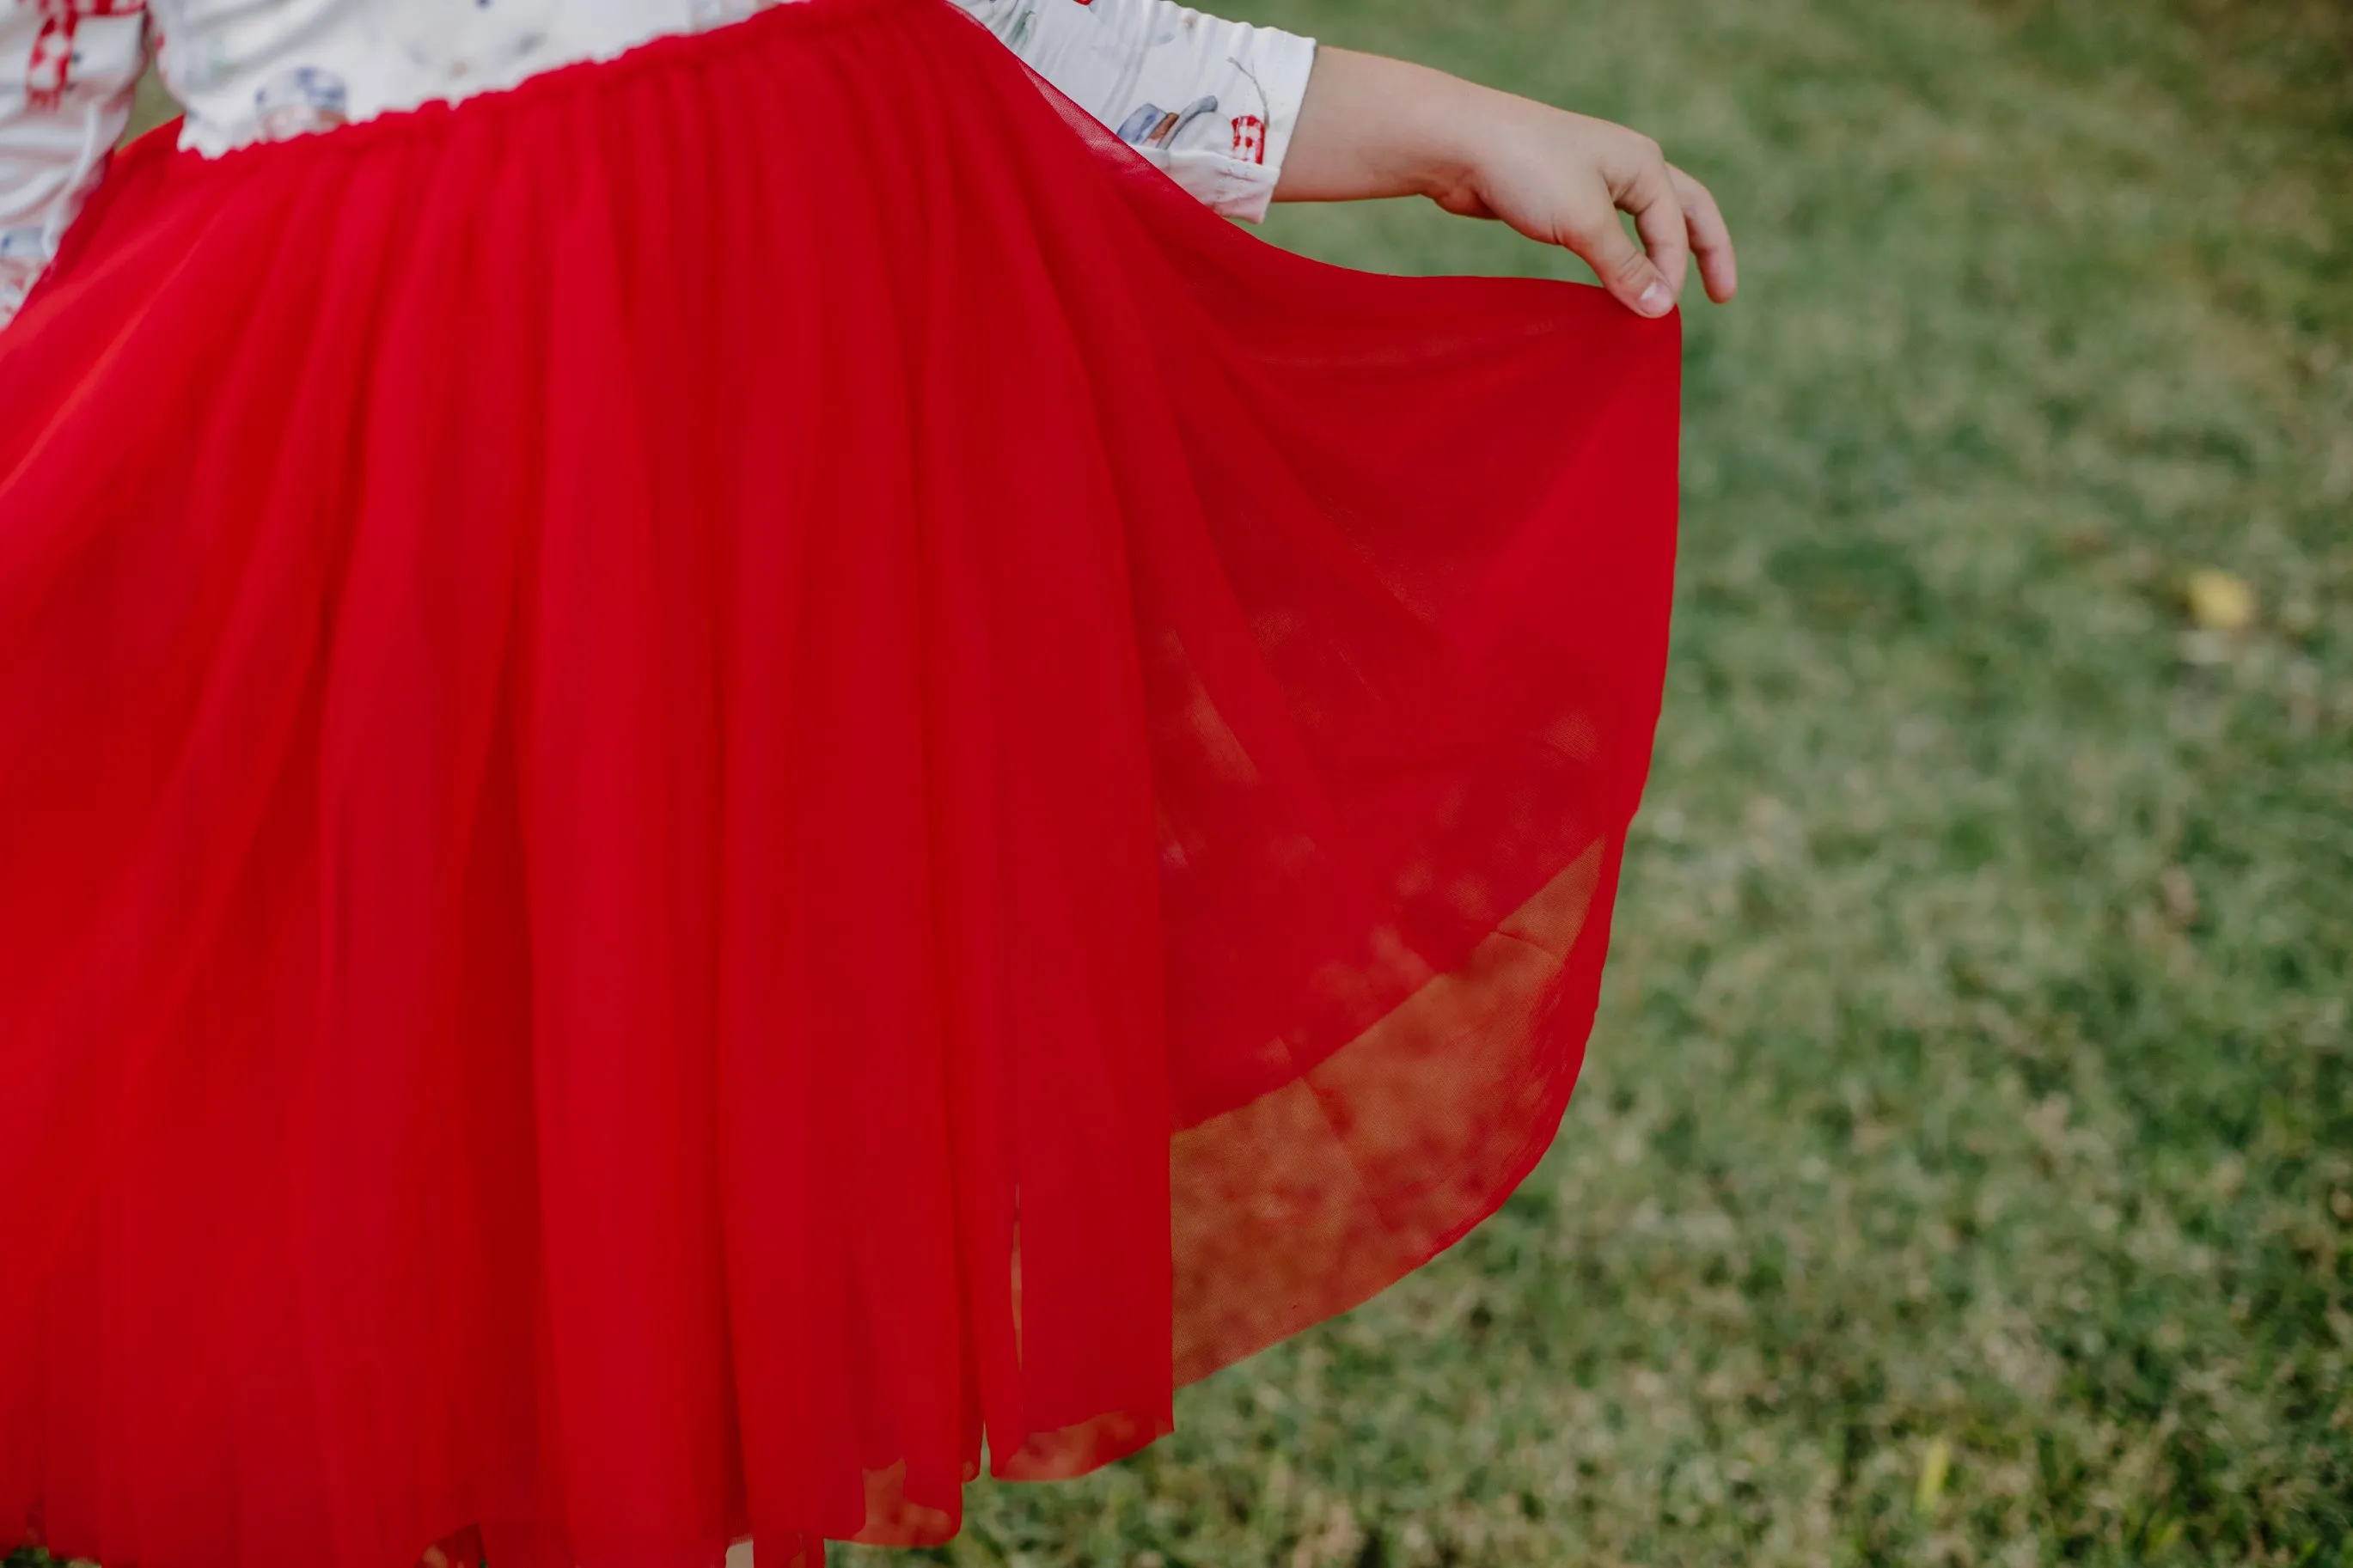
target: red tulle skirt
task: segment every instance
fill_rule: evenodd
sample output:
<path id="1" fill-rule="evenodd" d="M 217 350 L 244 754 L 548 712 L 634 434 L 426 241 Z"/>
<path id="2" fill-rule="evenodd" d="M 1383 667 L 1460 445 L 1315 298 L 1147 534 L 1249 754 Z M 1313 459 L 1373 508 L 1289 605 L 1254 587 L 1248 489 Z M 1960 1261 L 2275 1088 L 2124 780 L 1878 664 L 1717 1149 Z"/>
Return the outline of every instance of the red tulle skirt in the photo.
<path id="1" fill-rule="evenodd" d="M 437 1539 L 486 1544 L 494 1567 L 700 1568 L 748 1535 L 776 1568 L 839 1538 L 926 1543 L 953 1534 L 967 1479 L 1081 1473 L 1169 1430 L 1173 1388 L 1374 1294 L 1488 1215 L 1548 1146 L 1578 1069 L 1662 687 L 1673 546 L 1679 331 L 1565 283 L 1366 276 L 1288 256 L 1209 214 L 1071 109 L 942 0 L 815 0 L 485 97 L 206 162 L 151 138 L 127 153 L 0 351 L 0 1535 L 143 1568 L 404 1568 Z"/>

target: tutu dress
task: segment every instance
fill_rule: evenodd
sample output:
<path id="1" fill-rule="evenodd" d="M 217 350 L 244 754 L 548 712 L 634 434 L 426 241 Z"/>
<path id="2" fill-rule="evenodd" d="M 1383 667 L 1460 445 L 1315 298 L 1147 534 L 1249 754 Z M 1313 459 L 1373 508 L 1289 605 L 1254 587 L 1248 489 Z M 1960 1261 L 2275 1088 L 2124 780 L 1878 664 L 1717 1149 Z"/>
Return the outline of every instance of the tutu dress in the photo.
<path id="1" fill-rule="evenodd" d="M 683 0 L 514 0 L 509 32 L 477 34 L 474 0 L 19 0 L 0 27 L 0 215 L 22 307 L 0 335 L 0 1529 L 113 1568 L 406 1568 L 434 1541 L 503 1567 L 703 1568 L 748 1538 L 766 1568 L 821 1559 L 824 1539 L 939 1542 L 969 1479 L 1072 1476 L 1169 1431 L 1173 1388 L 1368 1298 L 1490 1214 L 1548 1146 L 1578 1070 L 1661 692 L 1673 553 L 1679 330 L 1567 283 L 1380 278 L 1296 258 L 1224 220 L 1264 203 L 1312 51 L 1145 0 L 803 0 L 738 16 Z M 130 81 L 156 33 L 190 120 L 104 160 Z"/>

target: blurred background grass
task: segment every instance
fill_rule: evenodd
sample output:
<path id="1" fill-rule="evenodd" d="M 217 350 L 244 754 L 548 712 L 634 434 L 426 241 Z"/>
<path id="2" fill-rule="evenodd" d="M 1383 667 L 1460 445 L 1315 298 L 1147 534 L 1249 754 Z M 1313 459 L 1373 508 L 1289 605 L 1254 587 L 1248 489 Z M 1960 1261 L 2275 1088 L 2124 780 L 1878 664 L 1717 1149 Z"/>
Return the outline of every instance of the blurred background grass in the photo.
<path id="1" fill-rule="evenodd" d="M 968 1531 L 939 1561 L 1031 1565 L 2353 1563 L 2353 6 L 2122 0 L 1229 0 L 1221 9 L 1431 63 L 1647 129 L 1720 195 L 1742 242 L 1743 298 L 1690 309 L 1683 561 L 1674 657 L 1652 790 L 1630 847 L 1612 966 L 1586 1075 L 1552 1158 L 1503 1213 L 1440 1262 L 1364 1310 L 1186 1393 L 1175 1439 L 1086 1483 L 974 1489 Z M 1403 271 L 1582 272 L 1496 228 L 1407 205 L 1278 213 L 1270 237 L 1329 259 Z M 2253 604 L 2210 595 L 2200 626 L 2186 592 L 2199 568 L 2231 573 Z"/>
<path id="2" fill-rule="evenodd" d="M 976 1488 L 965 1536 L 926 1557 L 961 1564 L 1403 1568 L 1431 1564 L 2353 1563 L 2353 13 L 2338 0 L 1229 0 L 1219 9 L 1433 63 L 1649 130 L 1722 197 L 1743 246 L 1740 303 L 1691 309 L 1680 619 L 1654 784 L 1630 847 L 1612 967 L 1586 1075 L 1555 1153 L 1504 1212 L 1440 1262 L 1362 1310 L 1185 1393 L 1175 1439 L 1082 1484 Z M 1418 204 L 1278 213 L 1269 237 L 1329 259 L 1387 269 L 1583 274 L 1573 261 Z"/>

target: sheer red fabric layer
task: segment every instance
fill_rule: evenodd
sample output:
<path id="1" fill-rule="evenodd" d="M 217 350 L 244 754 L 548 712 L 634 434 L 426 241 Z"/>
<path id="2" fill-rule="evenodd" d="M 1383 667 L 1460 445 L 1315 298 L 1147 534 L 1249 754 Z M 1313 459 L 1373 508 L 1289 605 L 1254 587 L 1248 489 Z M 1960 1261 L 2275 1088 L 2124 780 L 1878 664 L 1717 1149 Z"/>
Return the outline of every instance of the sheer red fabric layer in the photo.
<path id="1" fill-rule="evenodd" d="M 0 353 L 0 1512 L 58 1552 L 155 1568 L 406 1568 L 427 1542 L 478 1525 L 492 1563 L 700 1568 L 748 1534 L 772 1568 L 840 1539 L 940 1541 L 982 1458 L 1014 1478 L 1076 1474 L 1168 1430 L 1172 1388 L 1371 1295 L 1492 1211 L 1554 1135 L 1590 1023 L 1623 833 L 1643 784 L 1664 657 L 1675 500 L 1678 332 L 1567 284 L 1378 279 L 1296 259 L 1215 218 L 1056 100 L 965 16 L 935 0 L 816 0 L 489 97 L 205 163 L 151 140 L 130 153 Z"/>

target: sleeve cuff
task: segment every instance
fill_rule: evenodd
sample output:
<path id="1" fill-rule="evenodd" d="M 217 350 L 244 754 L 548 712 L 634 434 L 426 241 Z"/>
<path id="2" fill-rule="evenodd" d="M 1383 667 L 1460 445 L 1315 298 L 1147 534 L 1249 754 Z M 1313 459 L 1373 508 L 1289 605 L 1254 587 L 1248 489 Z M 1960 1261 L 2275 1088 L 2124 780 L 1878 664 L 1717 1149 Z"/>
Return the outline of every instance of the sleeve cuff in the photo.
<path id="1" fill-rule="evenodd" d="M 1220 215 L 1257 224 L 1264 220 L 1280 178 L 1315 60 L 1316 40 L 1272 28 L 1249 27 L 1232 59 L 1232 68 L 1263 97 L 1261 110 L 1232 117 L 1230 150 L 1187 149 L 1162 153 L 1143 149 L 1178 184 Z"/>
<path id="2" fill-rule="evenodd" d="M 1263 179 L 1257 185 L 1254 207 L 1232 213 L 1254 222 L 1262 221 L 1287 156 L 1315 61 L 1317 45 L 1315 39 L 1265 27 L 1257 30 L 1259 60 L 1254 68 L 1269 102 L 1264 162 L 1257 170 Z"/>

